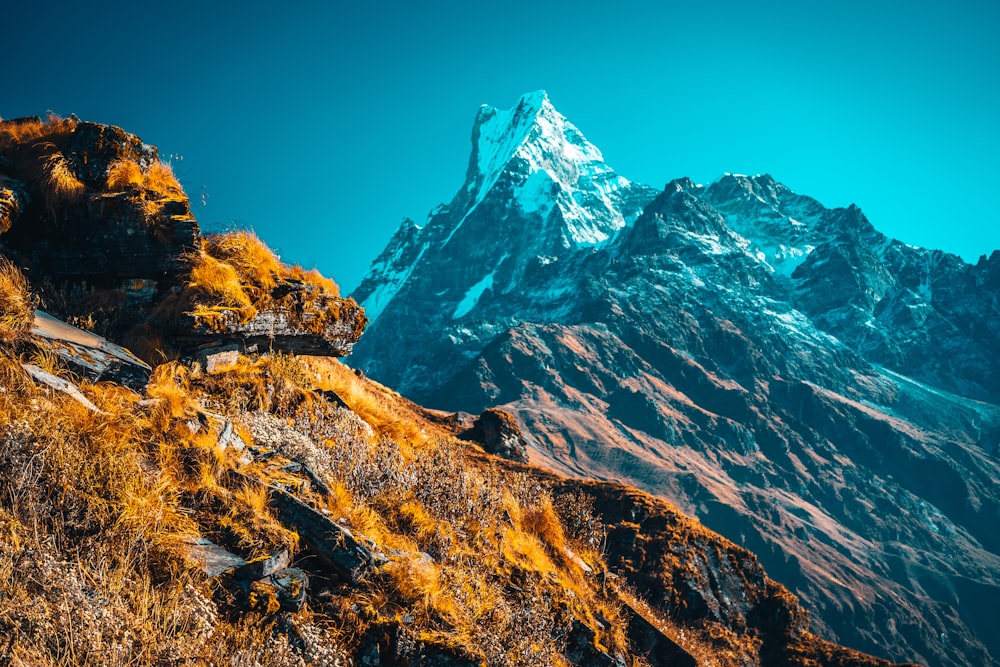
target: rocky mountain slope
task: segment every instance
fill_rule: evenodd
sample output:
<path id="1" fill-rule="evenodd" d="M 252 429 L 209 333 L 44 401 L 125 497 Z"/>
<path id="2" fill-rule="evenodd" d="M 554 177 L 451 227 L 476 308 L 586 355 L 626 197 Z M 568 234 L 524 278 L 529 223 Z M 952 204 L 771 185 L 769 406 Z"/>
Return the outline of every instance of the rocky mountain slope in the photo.
<path id="1" fill-rule="evenodd" d="M 778 666 L 888 667 L 888 663 L 817 638 L 795 597 L 769 578 L 754 555 L 682 515 L 664 501 L 622 485 L 572 480 L 485 453 L 484 449 L 519 452 L 527 437 L 506 413 L 490 410 L 474 421 L 425 410 L 327 356 L 297 356 L 302 351 L 347 355 L 366 325 L 364 313 L 326 278 L 283 263 L 250 233 L 201 236 L 182 189 L 150 146 L 117 128 L 76 121 L 24 119 L 0 123 L 0 228 L 0 448 L 0 663 L 18 665 L 415 665 Z M 579 222 L 595 240 L 600 224 Z M 134 343 L 143 360 L 118 343 Z"/>
<path id="2" fill-rule="evenodd" d="M 1000 645 L 993 629 L 1000 620 L 1000 545 L 995 528 L 1000 520 L 1000 397 L 995 350 L 1000 346 L 999 251 L 973 265 L 945 253 L 908 246 L 880 234 L 857 207 L 829 209 L 765 176 L 726 175 L 707 187 L 679 178 L 651 199 L 648 189 L 629 184 L 628 197 L 610 201 L 599 184 L 572 176 L 611 168 L 550 169 L 599 154 L 556 112 L 543 94 L 526 95 L 508 116 L 486 109 L 477 117 L 468 179 L 451 204 L 432 213 L 424 228 L 405 222 L 354 295 L 374 319 L 350 362 L 427 406 L 475 412 L 496 404 L 516 415 L 528 433 L 529 459 L 572 476 L 625 481 L 665 498 L 760 556 L 764 565 L 803 599 L 822 635 L 878 655 L 939 665 L 998 664 Z M 484 119 L 515 118 L 521 143 L 502 144 L 509 159 L 491 158 L 492 175 L 480 175 Z M 621 221 L 601 238 L 571 242 L 569 219 Z M 523 183 L 546 182 L 548 205 Z M 525 108 L 539 128 L 523 132 Z M 584 209 L 566 213 L 568 199 Z"/>

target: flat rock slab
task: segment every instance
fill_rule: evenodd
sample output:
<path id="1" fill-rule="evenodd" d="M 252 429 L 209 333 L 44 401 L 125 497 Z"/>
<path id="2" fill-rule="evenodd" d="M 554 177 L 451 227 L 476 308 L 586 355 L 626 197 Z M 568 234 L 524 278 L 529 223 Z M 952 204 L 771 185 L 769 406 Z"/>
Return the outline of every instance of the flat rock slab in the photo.
<path id="1" fill-rule="evenodd" d="M 387 562 L 387 558 L 354 536 L 349 529 L 333 521 L 286 491 L 274 485 L 267 485 L 270 504 L 282 524 L 295 530 L 299 535 L 303 543 L 309 547 L 323 565 L 345 582 L 356 583 L 361 581 L 371 572 Z M 261 480 L 231 470 L 231 475 L 245 484 L 264 484 Z"/>
<path id="2" fill-rule="evenodd" d="M 252 560 L 237 568 L 233 573 L 233 577 L 238 580 L 249 580 L 254 581 L 271 576 L 280 571 L 288 568 L 291 562 L 291 553 L 286 549 L 282 549 L 277 552 L 268 556 Z"/>
<path id="3" fill-rule="evenodd" d="M 31 333 L 33 343 L 39 348 L 53 352 L 73 369 L 92 381 L 111 380 L 140 391 L 148 384 L 151 367 L 126 349 L 102 337 L 64 322 L 40 310 L 36 310 Z"/>
<path id="4" fill-rule="evenodd" d="M 191 315 L 184 315 L 173 325 L 172 336 L 184 354 L 191 357 L 200 357 L 206 342 L 225 347 L 234 346 L 240 350 L 274 350 L 302 355 L 335 356 L 339 357 L 349 355 L 368 322 L 363 309 L 351 300 L 328 296 L 321 300 L 322 308 L 306 306 L 298 302 L 295 308 L 279 307 L 262 309 L 249 321 L 243 322 L 235 311 L 221 311 L 218 324 L 210 328 Z M 305 287 L 296 287 L 305 294 Z"/>

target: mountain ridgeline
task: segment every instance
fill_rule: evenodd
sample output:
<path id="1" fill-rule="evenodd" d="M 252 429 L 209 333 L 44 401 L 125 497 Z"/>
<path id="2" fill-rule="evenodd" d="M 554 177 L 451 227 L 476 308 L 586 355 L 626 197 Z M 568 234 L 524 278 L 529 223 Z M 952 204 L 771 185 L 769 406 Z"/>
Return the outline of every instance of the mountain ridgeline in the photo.
<path id="1" fill-rule="evenodd" d="M 620 177 L 543 93 L 533 93 L 507 112 L 483 106 L 476 117 L 467 179 L 451 203 L 434 209 L 422 227 L 405 220 L 353 295 L 372 320 L 349 363 L 428 407 L 476 413 L 496 405 L 515 415 L 525 430 L 530 461 L 572 476 L 623 481 L 667 499 L 735 542 L 745 546 L 812 611 L 819 634 L 872 654 L 933 665 L 1000 665 L 1000 487 L 1000 251 L 971 265 L 954 255 L 908 245 L 880 234 L 857 206 L 830 209 L 769 177 L 728 174 L 706 186 L 681 177 L 658 192 Z"/>

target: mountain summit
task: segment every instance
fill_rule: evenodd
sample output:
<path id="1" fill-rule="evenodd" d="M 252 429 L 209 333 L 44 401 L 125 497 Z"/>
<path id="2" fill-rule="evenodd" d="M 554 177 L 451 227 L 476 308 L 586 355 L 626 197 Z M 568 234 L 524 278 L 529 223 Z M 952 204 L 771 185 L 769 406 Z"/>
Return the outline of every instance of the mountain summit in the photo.
<path id="1" fill-rule="evenodd" d="M 523 96 L 512 110 L 499 110 L 484 105 L 476 116 L 472 136 L 472 151 L 465 184 L 450 203 L 433 209 L 423 227 L 406 219 L 353 295 L 385 333 L 410 326 L 408 313 L 415 311 L 435 321 L 434 329 L 451 326 L 493 295 L 517 289 L 540 266 L 574 254 L 578 249 L 601 246 L 637 217 L 656 192 L 650 187 L 634 184 L 616 174 L 593 145 L 553 107 L 544 91 Z M 404 368 L 406 387 L 420 381 L 432 368 Z M 387 378 L 395 372 L 385 367 L 382 374 Z M 436 269 L 449 263 L 445 275 Z M 428 381 L 427 389 L 437 385 L 437 380 Z"/>
<path id="2" fill-rule="evenodd" d="M 581 134 L 538 93 L 525 96 L 509 112 L 483 107 L 476 119 L 468 178 L 450 205 L 434 210 L 423 228 L 404 222 L 355 294 L 373 321 L 352 355 L 352 364 L 411 398 L 434 407 L 473 412 L 500 405 L 525 426 L 530 460 L 571 475 L 622 480 L 668 499 L 731 539 L 748 547 L 812 609 L 816 625 L 827 637 L 888 658 L 940 665 L 997 664 L 1000 641 L 990 629 L 1000 622 L 1000 501 L 998 448 L 1000 437 L 1000 329 L 1000 251 L 972 266 L 947 253 L 913 247 L 881 235 L 858 207 L 829 208 L 765 175 L 728 174 L 708 186 L 677 178 L 659 193 L 615 175 Z"/>
<path id="3" fill-rule="evenodd" d="M 600 244 L 606 241 L 632 217 L 639 213 L 635 206 L 623 205 L 623 196 L 632 191 L 632 184 L 618 175 L 606 164 L 600 151 L 584 137 L 582 133 L 554 108 L 545 92 L 539 91 L 522 97 L 512 110 L 500 110 L 484 105 L 478 114 L 473 129 L 473 148 L 464 188 L 457 200 L 467 215 L 488 197 L 495 186 L 512 196 L 524 213 L 538 213 L 547 227 L 554 224 L 559 237 L 550 239 L 565 248 Z"/>

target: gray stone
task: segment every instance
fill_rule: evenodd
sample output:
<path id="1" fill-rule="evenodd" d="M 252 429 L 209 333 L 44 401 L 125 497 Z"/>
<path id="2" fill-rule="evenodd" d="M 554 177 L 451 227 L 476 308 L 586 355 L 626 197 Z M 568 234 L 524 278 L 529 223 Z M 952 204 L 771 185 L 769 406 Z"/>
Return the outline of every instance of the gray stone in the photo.
<path id="1" fill-rule="evenodd" d="M 40 310 L 36 310 L 30 337 L 31 343 L 41 350 L 54 353 L 73 370 L 91 381 L 110 380 L 140 391 L 148 384 L 152 368 L 128 350 L 93 333 L 70 325 Z"/>
<path id="2" fill-rule="evenodd" d="M 98 413 L 102 412 L 99 408 L 86 398 L 77 386 L 69 381 L 54 375 L 35 365 L 22 363 L 22 367 L 34 380 L 51 388 L 66 394 L 70 396 L 90 410 Z"/>
<path id="3" fill-rule="evenodd" d="M 206 373 L 211 374 L 217 373 L 233 367 L 237 362 L 240 353 L 236 347 L 204 355 L 203 360 L 204 368 Z"/>
<path id="4" fill-rule="evenodd" d="M 215 544 L 206 538 L 193 538 L 185 545 L 184 554 L 189 560 L 193 562 L 209 577 L 217 577 L 231 570 L 244 566 L 248 563 L 242 558 Z"/>
<path id="5" fill-rule="evenodd" d="M 302 609 L 306 601 L 309 582 L 308 577 L 304 571 L 299 568 L 286 568 L 274 573 L 263 581 L 272 586 L 282 611 L 298 612 Z"/>
<path id="6" fill-rule="evenodd" d="M 286 549 L 282 549 L 268 556 L 252 560 L 237 568 L 233 573 L 233 577 L 238 580 L 244 580 L 255 581 L 272 575 L 281 570 L 288 568 L 291 563 L 291 553 Z"/>

